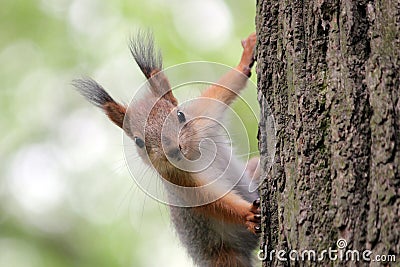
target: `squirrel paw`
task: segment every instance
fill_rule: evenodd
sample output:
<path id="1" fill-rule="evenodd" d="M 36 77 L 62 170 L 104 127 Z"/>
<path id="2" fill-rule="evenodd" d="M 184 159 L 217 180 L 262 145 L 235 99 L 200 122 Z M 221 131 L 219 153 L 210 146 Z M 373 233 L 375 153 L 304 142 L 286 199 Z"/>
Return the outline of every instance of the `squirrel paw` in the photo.
<path id="1" fill-rule="evenodd" d="M 257 235 L 261 233 L 261 216 L 260 203 L 260 199 L 258 199 L 254 201 L 250 207 L 250 209 L 248 214 L 246 217 L 246 225 L 248 230 Z"/>
<path id="2" fill-rule="evenodd" d="M 254 65 L 255 59 L 254 55 L 255 51 L 256 39 L 256 33 L 252 33 L 245 39 L 241 41 L 243 49 L 244 49 L 241 60 L 241 62 L 240 62 L 243 67 L 243 72 L 249 76 L 250 76 L 251 72 L 250 72 L 253 65 Z"/>

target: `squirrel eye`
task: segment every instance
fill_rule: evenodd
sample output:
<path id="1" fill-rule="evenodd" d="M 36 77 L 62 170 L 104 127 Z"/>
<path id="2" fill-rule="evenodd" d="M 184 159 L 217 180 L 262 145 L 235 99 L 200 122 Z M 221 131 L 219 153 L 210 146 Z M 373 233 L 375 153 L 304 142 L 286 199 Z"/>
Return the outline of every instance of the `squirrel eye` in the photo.
<path id="1" fill-rule="evenodd" d="M 139 148 L 143 148 L 145 144 L 143 140 L 142 139 L 138 137 L 134 137 L 134 140 L 136 144 Z"/>
<path id="2" fill-rule="evenodd" d="M 186 120 L 184 113 L 180 111 L 177 111 L 178 121 L 181 123 L 185 122 Z"/>

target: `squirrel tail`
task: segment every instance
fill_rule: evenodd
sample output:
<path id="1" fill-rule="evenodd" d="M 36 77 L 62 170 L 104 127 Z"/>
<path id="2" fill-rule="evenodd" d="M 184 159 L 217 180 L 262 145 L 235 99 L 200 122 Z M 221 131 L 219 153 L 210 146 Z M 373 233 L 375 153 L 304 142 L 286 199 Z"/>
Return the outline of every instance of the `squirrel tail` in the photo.
<path id="1" fill-rule="evenodd" d="M 86 78 L 84 79 L 77 79 L 72 82 L 72 85 L 77 89 L 80 94 L 86 98 L 89 102 L 103 110 L 109 118 L 112 121 L 118 126 L 122 129 L 126 111 L 126 107 L 118 103 L 106 92 L 104 88 L 91 78 Z"/>

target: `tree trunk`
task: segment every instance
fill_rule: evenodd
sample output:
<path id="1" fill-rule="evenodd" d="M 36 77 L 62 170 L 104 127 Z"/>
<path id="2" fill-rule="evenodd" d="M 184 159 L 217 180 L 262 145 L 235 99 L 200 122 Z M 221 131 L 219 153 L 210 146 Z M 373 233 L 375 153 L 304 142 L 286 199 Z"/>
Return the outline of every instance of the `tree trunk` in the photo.
<path id="1" fill-rule="evenodd" d="M 374 255 L 395 255 L 397 263 L 384 263 L 396 265 L 400 262 L 400 57 L 400 0 L 354 1 L 339 1 L 319 0 L 297 1 L 259 0 L 257 4 L 257 66 L 259 99 L 263 114 L 270 112 L 274 115 L 276 135 L 276 155 L 271 169 L 267 169 L 267 145 L 266 116 L 261 116 L 259 137 L 264 181 L 261 186 L 263 218 L 262 248 L 265 255 L 264 266 L 342 265 L 349 266 L 379 266 Z M 325 249 L 338 250 L 337 244 L 342 249 L 337 252 L 339 259 L 332 262 L 326 253 L 323 261 L 302 260 L 294 261 L 296 253 L 290 251 L 315 250 L 318 258 Z M 350 250 L 359 250 L 360 261 L 353 260 L 344 253 Z M 362 260 L 362 252 L 372 250 L 370 262 Z M 278 260 L 278 250 L 285 250 L 280 254 L 288 261 Z M 344 239 L 347 243 L 336 244 L 339 239 Z M 276 251 L 271 257 L 271 249 Z"/>

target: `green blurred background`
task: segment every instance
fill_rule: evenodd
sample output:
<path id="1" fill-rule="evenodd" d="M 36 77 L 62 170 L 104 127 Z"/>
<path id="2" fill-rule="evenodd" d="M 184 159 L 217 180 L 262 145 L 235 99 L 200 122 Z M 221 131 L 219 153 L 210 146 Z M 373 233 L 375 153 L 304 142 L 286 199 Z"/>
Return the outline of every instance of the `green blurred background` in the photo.
<path id="1" fill-rule="evenodd" d="M 254 30 L 255 3 L 246 1 L 198 0 L 173 1 L 153 0 L 128 0 L 107 1 L 85 0 L 3 0 L 0 9 L 0 204 L 0 267 L 74 266 L 192 266 L 191 262 L 170 226 L 168 210 L 165 206 L 146 196 L 134 183 L 125 164 L 121 131 L 109 122 L 101 112 L 90 105 L 72 89 L 71 80 L 84 76 L 94 77 L 117 99 L 129 102 L 134 92 L 145 80 L 130 55 L 127 44 L 130 36 L 139 29 L 152 29 L 158 46 L 163 52 L 165 67 L 185 62 L 202 60 L 218 62 L 232 66 L 237 65 L 242 49 L 239 41 Z M 256 150 L 256 123 L 249 123 L 252 150 Z M 253 107 L 257 107 L 255 90 L 248 90 L 243 93 Z M 236 109 L 241 110 L 240 104 L 236 104 Z"/>

